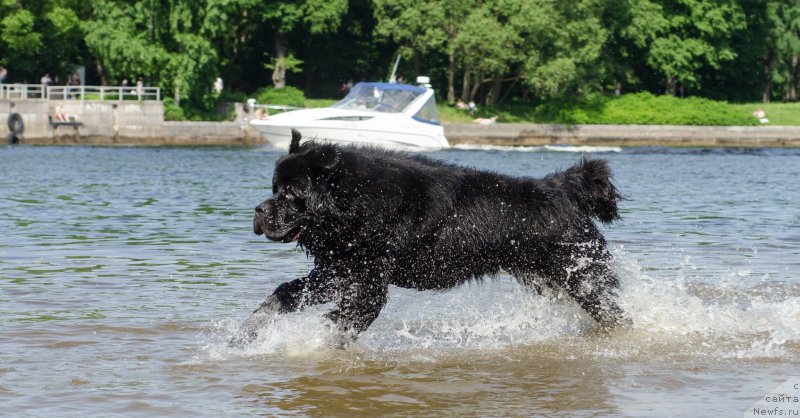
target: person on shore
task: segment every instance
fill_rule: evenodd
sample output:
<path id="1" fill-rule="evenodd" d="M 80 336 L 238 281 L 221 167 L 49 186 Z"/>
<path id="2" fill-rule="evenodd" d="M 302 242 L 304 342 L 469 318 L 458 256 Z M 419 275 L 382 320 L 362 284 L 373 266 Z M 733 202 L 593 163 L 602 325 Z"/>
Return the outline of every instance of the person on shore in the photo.
<path id="1" fill-rule="evenodd" d="M 482 125 L 491 125 L 495 124 L 497 119 L 498 119 L 498 116 L 492 116 L 494 117 L 486 118 L 478 118 L 474 119 L 474 123 L 476 123 Z"/>
<path id="2" fill-rule="evenodd" d="M 5 66 L 1 64 L 0 65 L 0 85 L 1 87 L 3 83 L 8 73 L 8 72 Z"/>
<path id="3" fill-rule="evenodd" d="M 49 86 L 52 82 L 52 80 L 49 74 L 50 73 L 45 73 L 44 76 L 42 76 L 39 83 L 45 86 Z"/>
<path id="4" fill-rule="evenodd" d="M 67 75 L 65 84 L 65 88 L 63 98 L 65 99 L 70 98 L 71 93 L 72 79 L 71 75 Z"/>
<path id="5" fill-rule="evenodd" d="M 757 118 L 758 119 L 760 123 L 764 124 L 769 123 L 769 120 L 766 116 L 766 112 L 762 109 L 757 109 L 757 110 L 753 112 L 753 116 Z"/>
<path id="6" fill-rule="evenodd" d="M 143 77 L 140 76 L 137 81 L 136 88 L 138 99 L 138 100 L 142 100 L 142 97 L 144 93 L 144 86 Z"/>
<path id="7" fill-rule="evenodd" d="M 221 77 L 217 77 L 215 80 L 214 85 L 214 90 L 217 95 L 220 95 L 223 89 L 223 81 Z"/>
<path id="8" fill-rule="evenodd" d="M 55 107 L 53 115 L 53 119 L 60 122 L 64 122 L 68 121 L 68 115 L 64 112 L 63 111 L 63 103 L 60 103 Z"/>
<path id="9" fill-rule="evenodd" d="M 475 102 L 471 100 L 467 103 L 467 109 L 470 115 L 474 115 L 475 111 L 477 110 L 477 106 Z"/>

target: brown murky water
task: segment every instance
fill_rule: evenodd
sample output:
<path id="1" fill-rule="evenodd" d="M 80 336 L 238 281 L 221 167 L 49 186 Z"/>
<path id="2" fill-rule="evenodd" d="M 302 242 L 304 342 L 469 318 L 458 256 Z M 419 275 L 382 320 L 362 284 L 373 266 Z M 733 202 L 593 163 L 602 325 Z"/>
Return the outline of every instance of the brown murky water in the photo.
<path id="1" fill-rule="evenodd" d="M 250 232 L 251 207 L 268 195 L 272 164 L 279 154 L 258 149 L 175 149 L 0 147 L 0 258 L 0 401 L 7 416 L 445 416 L 753 416 L 751 407 L 779 385 L 800 375 L 800 304 L 800 150 L 729 151 L 640 149 L 603 153 L 616 170 L 618 185 L 631 200 L 624 203 L 623 221 L 606 229 L 623 285 L 622 300 L 636 321 L 632 329 L 603 333 L 567 298 L 528 295 L 506 276 L 442 293 L 392 289 L 388 307 L 356 344 L 345 350 L 330 349 L 334 334 L 322 318 L 327 306 L 277 318 L 247 348 L 231 349 L 225 343 L 241 321 L 279 283 L 306 273 L 311 262 L 292 245 L 267 243 Z M 503 172 L 539 176 L 577 161 L 576 153 L 547 151 L 450 150 L 436 157 Z"/>

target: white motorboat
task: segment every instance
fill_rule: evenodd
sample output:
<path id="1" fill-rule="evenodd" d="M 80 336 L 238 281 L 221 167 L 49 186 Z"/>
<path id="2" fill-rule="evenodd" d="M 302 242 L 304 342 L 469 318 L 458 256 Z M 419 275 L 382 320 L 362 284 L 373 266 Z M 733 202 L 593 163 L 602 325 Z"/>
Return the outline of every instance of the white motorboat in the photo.
<path id="1" fill-rule="evenodd" d="M 254 119 L 249 122 L 277 149 L 288 150 L 291 137 L 291 129 L 296 129 L 302 133 L 303 137 L 342 143 L 379 146 L 392 149 L 411 150 L 435 150 L 450 147 L 439 119 L 433 90 L 426 86 L 416 86 L 405 84 L 373 82 L 362 82 L 353 86 L 345 98 L 329 107 L 297 110 L 271 115 L 263 119 Z"/>

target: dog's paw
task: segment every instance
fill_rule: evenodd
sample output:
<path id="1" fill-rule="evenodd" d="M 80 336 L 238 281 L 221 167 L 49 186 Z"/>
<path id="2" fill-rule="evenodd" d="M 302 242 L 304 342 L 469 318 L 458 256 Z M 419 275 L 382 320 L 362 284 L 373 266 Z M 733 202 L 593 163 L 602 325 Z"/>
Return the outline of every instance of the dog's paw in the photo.
<path id="1" fill-rule="evenodd" d="M 258 334 L 257 330 L 249 329 L 239 329 L 234 336 L 231 337 L 228 341 L 228 346 L 234 348 L 242 349 L 253 341 L 257 338 Z"/>
<path id="2" fill-rule="evenodd" d="M 341 314 L 339 310 L 332 310 L 323 316 L 329 321 L 326 325 L 331 332 L 331 335 L 327 341 L 331 347 L 335 349 L 344 350 L 353 345 L 356 341 L 358 337 L 358 333 L 353 332 L 352 330 L 343 326 Z"/>
<path id="3" fill-rule="evenodd" d="M 275 295 L 271 295 L 254 311 L 248 319 L 244 321 L 234 336 L 229 339 L 228 344 L 230 347 L 242 348 L 251 343 L 257 338 L 259 331 L 267 326 L 274 321 L 276 317 L 281 310 L 282 304 Z"/>

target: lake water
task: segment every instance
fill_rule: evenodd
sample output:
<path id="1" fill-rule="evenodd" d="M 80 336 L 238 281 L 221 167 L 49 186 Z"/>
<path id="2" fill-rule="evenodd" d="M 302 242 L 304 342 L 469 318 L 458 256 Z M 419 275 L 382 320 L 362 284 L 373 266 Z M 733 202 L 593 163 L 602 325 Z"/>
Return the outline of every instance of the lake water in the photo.
<path id="1" fill-rule="evenodd" d="M 785 380 L 800 377 L 800 150 L 596 149 L 594 155 L 610 160 L 618 186 L 629 200 L 622 203 L 622 221 L 603 229 L 615 255 L 614 267 L 622 279 L 622 302 L 636 322 L 631 329 L 602 334 L 570 300 L 530 296 L 505 275 L 443 293 L 390 289 L 390 303 L 369 330 L 347 351 L 330 348 L 334 336 L 322 319 L 327 306 L 280 317 L 244 350 L 228 348 L 225 340 L 276 285 L 307 273 L 312 262 L 292 244 L 272 243 L 252 234 L 252 209 L 268 195 L 274 162 L 281 154 L 260 148 L 121 148 L 0 146 L 0 414 L 11 416 L 304 416 L 308 415 L 553 416 L 740 416 Z M 537 177 L 578 162 L 580 149 L 529 148 L 522 152 L 499 149 L 456 149 L 432 154 L 438 158 L 498 172 Z"/>

